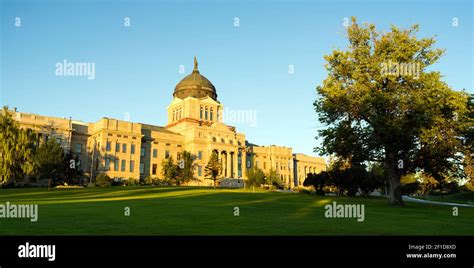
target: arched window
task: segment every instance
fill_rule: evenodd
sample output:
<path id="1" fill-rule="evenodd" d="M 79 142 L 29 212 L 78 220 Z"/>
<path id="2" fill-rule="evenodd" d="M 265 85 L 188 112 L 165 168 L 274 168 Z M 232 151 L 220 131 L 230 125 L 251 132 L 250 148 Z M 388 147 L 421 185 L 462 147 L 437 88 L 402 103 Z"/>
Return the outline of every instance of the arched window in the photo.
<path id="1" fill-rule="evenodd" d="M 203 108 L 201 105 L 200 110 L 200 119 L 203 119 Z"/>
<path id="2" fill-rule="evenodd" d="M 174 109 L 172 113 L 173 113 L 172 121 L 174 122 L 175 120 L 175 111 Z"/>
<path id="3" fill-rule="evenodd" d="M 205 110 L 205 120 L 208 120 L 208 108 L 206 105 Z"/>
<path id="4" fill-rule="evenodd" d="M 211 106 L 210 111 L 210 120 L 213 121 L 213 109 Z"/>

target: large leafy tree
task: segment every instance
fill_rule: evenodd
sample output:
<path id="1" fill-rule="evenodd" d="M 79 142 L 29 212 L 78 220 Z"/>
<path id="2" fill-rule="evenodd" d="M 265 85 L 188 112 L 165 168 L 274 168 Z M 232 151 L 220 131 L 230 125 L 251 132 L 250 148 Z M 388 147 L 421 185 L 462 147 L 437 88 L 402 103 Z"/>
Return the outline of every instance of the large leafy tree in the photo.
<path id="1" fill-rule="evenodd" d="M 181 157 L 182 165 L 180 168 L 178 164 L 178 168 L 179 174 L 178 178 L 180 184 L 185 183 L 187 183 L 196 179 L 194 176 L 194 171 L 196 168 L 196 164 L 194 163 L 195 157 L 194 155 L 187 151 L 183 151 L 182 153 L 181 151 Z"/>
<path id="2" fill-rule="evenodd" d="M 392 26 L 389 32 L 378 32 L 373 24 L 361 25 L 352 17 L 352 24 L 347 28 L 348 50 L 336 50 L 326 56 L 328 76 L 317 89 L 321 97 L 313 103 L 321 122 L 328 126 L 318 133 L 323 139 L 323 147 L 315 149 L 324 154 L 334 154 L 355 164 L 369 161 L 383 163 L 389 186 L 390 205 L 402 205 L 400 178 L 405 174 L 425 168 L 429 171 L 437 174 L 445 172 L 453 167 L 455 161 L 451 161 L 462 148 L 462 142 L 458 137 L 465 127 L 467 93 L 454 91 L 443 81 L 440 72 L 427 70 L 443 56 L 444 50 L 434 48 L 435 38 L 417 38 L 418 26 L 414 25 L 407 29 L 402 29 Z M 411 72 L 397 72 L 395 64 L 412 67 Z M 443 164 L 438 168 L 432 168 L 435 163 Z M 434 163 L 430 163 L 434 156 L 436 156 Z"/>
<path id="3" fill-rule="evenodd" d="M 464 176 L 467 181 L 467 187 L 473 191 L 474 191 L 474 133 L 474 94 L 471 94 L 468 103 L 469 111 L 467 121 L 468 119 L 468 127 L 464 135 L 465 143 L 466 147 L 466 151 L 464 155 L 464 168 L 463 166 Z"/>
<path id="4" fill-rule="evenodd" d="M 32 174 L 35 167 L 33 158 L 35 141 L 37 137 L 33 131 L 29 129 L 21 129 L 18 124 L 13 118 L 11 113 L 5 105 L 0 113 L 0 185 L 21 179 L 26 175 Z"/>
<path id="5" fill-rule="evenodd" d="M 266 175 L 266 184 L 274 186 L 278 188 L 282 188 L 283 187 L 283 183 L 281 177 L 281 176 L 276 169 L 272 168 L 271 168 Z"/>
<path id="6" fill-rule="evenodd" d="M 248 169 L 247 169 L 246 173 L 247 179 L 245 183 L 249 186 L 255 186 L 259 187 L 264 184 L 265 184 L 265 180 L 266 176 L 264 172 L 260 169 L 254 165 L 252 168 Z"/>
<path id="7" fill-rule="evenodd" d="M 34 155 L 34 159 L 36 167 L 35 172 L 38 179 L 48 179 L 50 183 L 55 183 L 67 174 L 67 168 L 66 156 L 61 146 L 53 139 L 49 139 L 48 141 L 41 144 L 37 149 Z"/>
<path id="8" fill-rule="evenodd" d="M 205 168 L 205 173 L 206 179 L 208 179 L 213 180 L 214 184 L 214 189 L 216 186 L 216 182 L 221 170 L 221 165 L 219 161 L 217 153 L 214 151 L 213 151 L 209 159 L 208 163 Z"/>
<path id="9" fill-rule="evenodd" d="M 174 162 L 173 158 L 171 156 L 168 158 L 163 160 L 162 163 L 162 174 L 164 179 L 173 182 L 177 185 L 179 186 L 180 182 L 178 178 L 179 178 L 179 172 L 178 167 Z"/>

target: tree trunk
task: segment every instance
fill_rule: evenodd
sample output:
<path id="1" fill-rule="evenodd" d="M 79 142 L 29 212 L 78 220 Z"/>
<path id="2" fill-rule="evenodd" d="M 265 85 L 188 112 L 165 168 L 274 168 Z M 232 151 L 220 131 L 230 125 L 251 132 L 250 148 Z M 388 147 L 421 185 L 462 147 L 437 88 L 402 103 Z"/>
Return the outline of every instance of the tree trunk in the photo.
<path id="1" fill-rule="evenodd" d="M 400 172 L 398 172 L 398 168 L 396 159 L 392 156 L 388 156 L 386 161 L 386 165 L 387 175 L 389 183 L 389 192 L 390 202 L 389 202 L 391 206 L 403 206 L 404 204 L 403 200 L 402 199 L 401 187 L 400 178 Z"/>

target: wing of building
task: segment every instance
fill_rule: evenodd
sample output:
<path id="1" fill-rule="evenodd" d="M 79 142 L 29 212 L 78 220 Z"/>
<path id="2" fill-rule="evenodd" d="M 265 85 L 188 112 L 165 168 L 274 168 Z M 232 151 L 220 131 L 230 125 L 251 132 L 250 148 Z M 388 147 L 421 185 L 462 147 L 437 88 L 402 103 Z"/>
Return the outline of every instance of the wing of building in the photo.
<path id="1" fill-rule="evenodd" d="M 244 133 L 238 133 L 234 126 L 226 125 L 223 121 L 223 105 L 218 101 L 215 87 L 207 78 L 200 74 L 196 58 L 194 70 L 176 85 L 173 95 L 173 99 L 168 107 L 168 122 L 165 127 L 108 118 L 103 118 L 94 123 L 86 123 L 74 120 L 13 111 L 15 119 L 20 123 L 21 127 L 30 128 L 41 134 L 42 140 L 55 139 L 65 150 L 77 155 L 80 160 L 79 167 L 87 176 L 95 176 L 100 173 L 106 173 L 112 178 L 132 178 L 161 177 L 161 162 L 171 156 L 176 160 L 180 160 L 180 152 L 187 150 L 197 157 L 195 175 L 199 180 L 192 185 L 211 185 L 213 181 L 205 180 L 204 169 L 212 152 L 217 152 L 222 166 L 221 178 L 245 178 L 246 170 L 255 166 L 266 172 L 272 168 L 276 170 L 286 184 L 291 187 L 302 184 L 307 173 L 318 173 L 327 167 L 323 158 L 293 153 L 292 148 L 281 146 L 260 146 L 247 142 Z"/>

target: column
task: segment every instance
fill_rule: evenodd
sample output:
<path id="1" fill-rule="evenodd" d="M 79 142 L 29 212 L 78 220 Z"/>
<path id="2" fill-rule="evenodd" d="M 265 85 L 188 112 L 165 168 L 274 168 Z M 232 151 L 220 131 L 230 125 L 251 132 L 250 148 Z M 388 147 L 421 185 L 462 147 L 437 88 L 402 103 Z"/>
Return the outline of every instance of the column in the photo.
<path id="1" fill-rule="evenodd" d="M 230 173 L 231 169 L 231 161 L 230 152 L 227 152 L 226 159 L 226 177 L 231 177 Z"/>
<path id="2" fill-rule="evenodd" d="M 233 153 L 233 170 L 234 178 L 238 178 L 238 151 Z"/>
<path id="3" fill-rule="evenodd" d="M 241 164 L 242 178 L 246 178 L 246 171 L 247 165 L 246 152 L 243 150 L 242 149 L 241 156 Z"/>
<path id="4" fill-rule="evenodd" d="M 219 156 L 219 162 L 221 165 L 221 172 L 219 173 L 224 174 L 224 165 L 221 163 L 223 163 L 222 160 L 223 155 L 221 151 L 217 151 Z"/>

